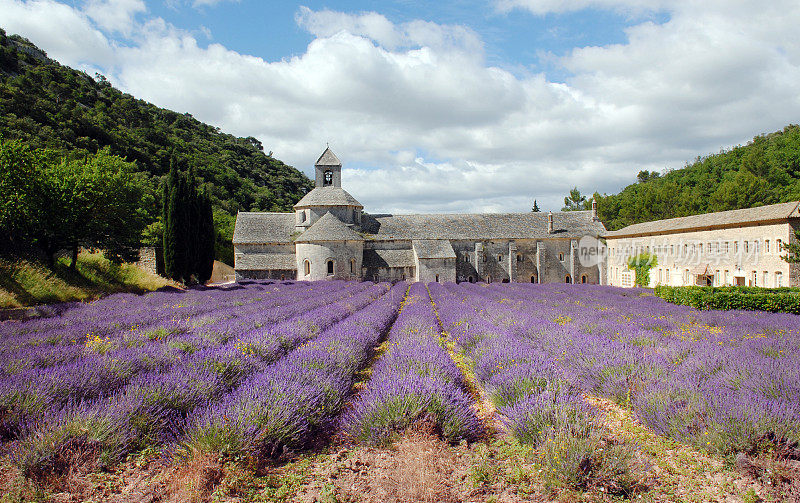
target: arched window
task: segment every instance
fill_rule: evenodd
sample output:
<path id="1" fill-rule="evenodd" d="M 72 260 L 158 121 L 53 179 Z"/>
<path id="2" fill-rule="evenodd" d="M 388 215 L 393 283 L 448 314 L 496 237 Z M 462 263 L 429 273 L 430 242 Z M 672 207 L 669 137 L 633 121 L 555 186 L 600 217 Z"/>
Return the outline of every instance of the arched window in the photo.
<path id="1" fill-rule="evenodd" d="M 438 284 L 439 280 L 439 276 L 437 273 L 435 276 L 435 282 L 437 282 Z"/>
<path id="2" fill-rule="evenodd" d="M 498 262 L 502 261 L 502 254 L 498 254 L 498 259 L 497 257 Z"/>
<path id="3" fill-rule="evenodd" d="M 536 283 L 536 276 L 534 275 L 533 274 L 530 278 L 530 282 L 532 283 Z"/>
<path id="4" fill-rule="evenodd" d="M 564 256 L 563 253 L 559 253 L 559 261 L 563 261 L 564 260 Z"/>
<path id="5" fill-rule="evenodd" d="M 521 262 L 523 261 L 523 257 L 522 254 L 517 254 L 517 258 L 516 256 L 517 262 Z"/>
<path id="6" fill-rule="evenodd" d="M 492 276 L 490 275 L 488 276 L 487 277 L 487 283 L 492 283 Z"/>
<path id="7" fill-rule="evenodd" d="M 324 177 L 323 184 L 324 186 L 328 186 L 332 185 L 332 171 L 327 169 L 324 173 Z"/>
<path id="8" fill-rule="evenodd" d="M 586 275 L 582 275 L 581 279 L 581 283 L 583 283 L 583 284 L 587 283 L 587 277 Z"/>
<path id="9" fill-rule="evenodd" d="M 350 273 L 355 275 L 356 261 L 355 259 L 351 259 L 350 264 Z"/>
<path id="10" fill-rule="evenodd" d="M 306 276 L 310 275 L 310 262 L 309 260 L 305 260 L 304 263 L 304 275 L 306 275 Z"/>
<path id="11" fill-rule="evenodd" d="M 466 262 L 469 263 L 470 263 L 470 257 L 469 253 L 467 253 L 466 258 Z"/>
<path id="12" fill-rule="evenodd" d="M 571 278 L 568 274 L 566 277 L 565 275 L 565 283 L 569 284 L 570 282 L 571 284 Z"/>
<path id="13" fill-rule="evenodd" d="M 334 261 L 329 259 L 327 262 L 327 274 L 329 275 L 333 275 L 334 273 Z"/>
<path id="14" fill-rule="evenodd" d="M 470 283 L 474 283 L 475 281 L 473 277 L 474 276 L 469 276 L 468 278 L 468 282 Z"/>

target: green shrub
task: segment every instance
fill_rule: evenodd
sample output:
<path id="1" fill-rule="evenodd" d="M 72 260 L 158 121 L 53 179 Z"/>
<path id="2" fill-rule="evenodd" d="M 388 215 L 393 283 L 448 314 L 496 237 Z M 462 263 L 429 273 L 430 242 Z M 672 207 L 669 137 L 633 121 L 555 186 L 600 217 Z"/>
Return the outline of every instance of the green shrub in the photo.
<path id="1" fill-rule="evenodd" d="M 783 288 L 771 289 L 756 287 L 713 287 L 691 286 L 687 287 L 657 286 L 654 293 L 665 300 L 676 304 L 689 306 L 705 310 L 756 310 L 800 314 L 800 288 Z"/>

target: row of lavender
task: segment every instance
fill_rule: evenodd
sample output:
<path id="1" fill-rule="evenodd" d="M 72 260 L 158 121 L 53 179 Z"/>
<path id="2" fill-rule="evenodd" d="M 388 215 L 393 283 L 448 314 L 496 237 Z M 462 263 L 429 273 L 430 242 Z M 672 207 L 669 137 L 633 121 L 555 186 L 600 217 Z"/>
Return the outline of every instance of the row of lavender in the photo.
<path id="1" fill-rule="evenodd" d="M 482 426 L 473 409 L 474 401 L 466 391 L 462 374 L 443 346 L 442 335 L 425 284 L 413 283 L 399 315 L 389 334 L 385 351 L 374 365 L 371 378 L 351 408 L 344 415 L 341 422 L 343 429 L 354 438 L 379 443 L 389 442 L 396 433 L 419 419 L 437 425 L 444 437 L 452 441 L 478 438 L 482 432 Z"/>
<path id="2" fill-rule="evenodd" d="M 641 418 L 661 433 L 725 454 L 750 448 L 769 432 L 795 440 L 800 437 L 800 318 L 793 315 L 746 312 L 703 312 L 669 304 L 636 290 L 627 292 L 607 287 L 520 284 L 499 286 L 452 285 L 447 288 L 464 302 L 458 308 L 471 307 L 499 330 L 516 338 L 519 350 L 515 358 L 498 360 L 497 367 L 518 368 L 522 359 L 528 372 L 553 376 L 547 382 L 555 380 L 632 405 Z M 507 390 L 529 386 L 530 376 L 515 375 L 509 384 L 488 383 L 501 400 Z M 488 330 L 479 328 L 475 325 L 456 337 L 469 339 L 482 338 Z M 514 414 L 506 408 L 512 422 Z"/>
<path id="3" fill-rule="evenodd" d="M 115 350 L 102 355 L 85 355 L 66 365 L 35 369 L 7 377 L 0 383 L 3 429 L 6 438 L 19 438 L 14 447 L 19 463 L 28 470 L 52 469 L 59 464 L 56 454 L 66 445 L 90 445 L 102 451 L 104 457 L 112 460 L 143 446 L 162 443 L 182 431 L 187 416 L 198 408 L 222 399 L 253 374 L 265 370 L 299 345 L 316 337 L 335 324 L 368 306 L 388 291 L 388 285 L 331 283 L 313 286 L 315 293 L 304 300 L 291 288 L 272 309 L 248 316 L 219 316 L 224 321 L 230 322 L 232 318 L 244 318 L 235 337 L 228 337 L 225 343 L 210 344 L 194 351 L 181 351 L 181 346 L 152 342 L 143 346 Z M 172 342 L 183 337 L 199 337 L 198 333 L 188 332 L 166 338 Z M 252 328 L 252 317 L 264 320 L 281 320 Z M 216 323 L 213 310 L 208 310 L 209 319 Z"/>

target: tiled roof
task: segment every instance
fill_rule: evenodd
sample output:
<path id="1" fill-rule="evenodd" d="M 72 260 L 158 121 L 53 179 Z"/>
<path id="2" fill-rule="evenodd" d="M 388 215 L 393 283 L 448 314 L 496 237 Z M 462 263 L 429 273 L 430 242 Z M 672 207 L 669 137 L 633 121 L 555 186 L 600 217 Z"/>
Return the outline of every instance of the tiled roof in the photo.
<path id="1" fill-rule="evenodd" d="M 328 146 L 316 162 L 314 166 L 341 166 L 342 164 L 336 155 L 335 155 Z"/>
<path id="2" fill-rule="evenodd" d="M 316 187 L 302 198 L 293 208 L 301 208 L 317 206 L 354 206 L 360 208 L 364 207 L 355 198 L 342 188 L 329 186 L 323 187 Z"/>
<path id="3" fill-rule="evenodd" d="M 412 249 L 403 249 L 399 250 L 387 249 L 365 249 L 363 253 L 363 266 L 371 268 L 406 267 L 414 267 L 414 261 Z"/>
<path id="4" fill-rule="evenodd" d="M 436 259 L 457 258 L 449 240 L 439 239 L 441 240 L 413 240 L 412 243 L 413 248 L 416 254 L 419 259 Z"/>
<path id="5" fill-rule="evenodd" d="M 232 241 L 234 245 L 240 244 L 289 243 L 295 226 L 295 213 L 239 212 L 236 219 L 235 227 Z"/>
<path id="6" fill-rule="evenodd" d="M 606 232 L 606 237 L 615 238 L 688 231 L 700 229 L 715 228 L 722 228 L 742 225 L 785 220 L 791 217 L 800 217 L 798 210 L 798 202 L 789 202 L 758 207 L 703 214 L 634 224 L 615 231 Z"/>
<path id="7" fill-rule="evenodd" d="M 326 213 L 294 241 L 296 242 L 343 241 L 363 241 L 364 238 L 345 224 L 331 213 Z"/>
<path id="8" fill-rule="evenodd" d="M 362 228 L 376 240 L 400 239 L 404 240 L 421 239 L 473 240 L 514 239 L 580 238 L 585 235 L 603 235 L 606 231 L 601 222 L 592 220 L 591 211 L 554 212 L 554 233 L 547 233 L 547 213 L 537 212 L 494 214 L 420 214 L 398 215 L 365 215 L 362 219 Z"/>
<path id="9" fill-rule="evenodd" d="M 241 253 L 236 255 L 235 265 L 237 270 L 297 270 L 295 255 L 291 254 L 265 253 Z"/>

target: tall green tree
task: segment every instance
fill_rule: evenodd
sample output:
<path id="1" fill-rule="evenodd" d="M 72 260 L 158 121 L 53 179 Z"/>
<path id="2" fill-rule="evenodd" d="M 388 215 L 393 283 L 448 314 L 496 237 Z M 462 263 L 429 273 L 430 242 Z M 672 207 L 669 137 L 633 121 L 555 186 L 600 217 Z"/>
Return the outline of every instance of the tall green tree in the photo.
<path id="1" fill-rule="evenodd" d="M 531 210 L 533 212 L 540 212 L 540 208 L 539 208 L 537 200 L 535 198 L 533 206 Z"/>
<path id="2" fill-rule="evenodd" d="M 581 194 L 578 188 L 574 187 L 570 192 L 568 196 L 564 198 L 564 206 L 561 211 L 577 211 L 589 209 L 591 208 L 591 201 Z"/>
<path id="3" fill-rule="evenodd" d="M 72 253 L 71 267 L 75 268 L 78 251 L 81 247 L 103 249 L 108 258 L 117 261 L 134 259 L 146 218 L 141 209 L 146 182 L 135 174 L 136 167 L 104 149 L 95 155 L 85 155 L 75 159 L 65 158 L 59 159 L 49 152 L 31 149 L 15 141 L 8 142 L 0 140 L 0 226 L 16 244 L 34 244 L 43 250 L 52 265 L 56 252 L 68 248 Z"/>
<path id="4" fill-rule="evenodd" d="M 210 278 L 213 266 L 215 243 L 215 234 L 211 199 L 207 188 L 199 189 L 193 168 L 184 174 L 178 170 L 178 162 L 173 159 L 164 189 L 165 202 L 162 217 L 164 221 L 164 253 L 165 271 L 168 277 L 186 283 L 204 283 Z"/>

